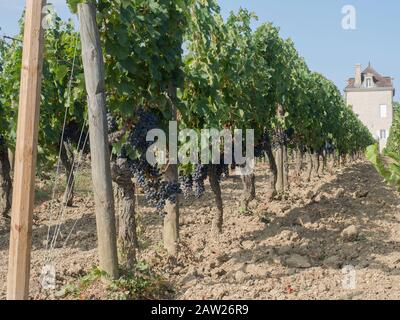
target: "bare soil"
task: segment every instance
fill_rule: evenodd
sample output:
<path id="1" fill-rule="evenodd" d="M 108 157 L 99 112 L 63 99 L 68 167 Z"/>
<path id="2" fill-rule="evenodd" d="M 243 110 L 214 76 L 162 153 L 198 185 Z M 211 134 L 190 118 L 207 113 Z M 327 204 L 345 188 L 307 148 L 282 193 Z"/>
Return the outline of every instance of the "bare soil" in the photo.
<path id="1" fill-rule="evenodd" d="M 139 226 L 142 249 L 139 257 L 174 288 L 171 298 L 178 299 L 400 299 L 400 197 L 396 191 L 385 184 L 370 164 L 358 162 L 306 183 L 291 179 L 291 191 L 280 200 L 270 201 L 264 198 L 270 181 L 266 165 L 260 165 L 257 170 L 257 200 L 253 202 L 250 215 L 241 213 L 239 207 L 241 184 L 239 178 L 230 178 L 223 182 L 222 190 L 225 209 L 224 233 L 218 237 L 211 235 L 211 220 L 215 205 L 210 191 L 200 200 L 182 200 L 181 219 L 181 251 L 177 259 L 168 259 L 162 245 L 162 218 L 146 205 L 142 196 L 138 194 Z M 61 234 L 54 250 L 46 250 L 48 226 L 56 224 L 56 218 L 50 219 L 50 200 L 39 203 L 35 210 L 35 223 L 33 231 L 33 242 L 31 284 L 31 294 L 33 299 L 62 298 L 53 293 L 40 290 L 39 277 L 46 258 L 57 268 L 57 291 L 83 275 L 98 263 L 96 251 L 96 231 L 93 200 L 90 193 L 77 193 L 75 208 L 69 208 L 61 218 Z M 2 220 L 0 224 L 0 299 L 5 299 L 9 238 L 9 222 Z M 343 271 L 346 266 L 355 270 L 350 274 Z M 60 212 L 54 206 L 52 212 Z M 65 242 L 72 229 L 71 237 Z"/>

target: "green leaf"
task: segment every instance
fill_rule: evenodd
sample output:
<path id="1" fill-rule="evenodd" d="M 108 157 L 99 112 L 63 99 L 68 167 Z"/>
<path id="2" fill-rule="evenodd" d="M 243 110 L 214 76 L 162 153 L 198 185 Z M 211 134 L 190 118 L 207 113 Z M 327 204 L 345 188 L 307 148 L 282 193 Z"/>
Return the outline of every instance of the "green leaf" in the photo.
<path id="1" fill-rule="evenodd" d="M 56 69 L 55 74 L 56 79 L 60 84 L 64 84 L 63 83 L 69 72 L 69 68 L 67 66 L 63 65 L 59 65 Z"/>

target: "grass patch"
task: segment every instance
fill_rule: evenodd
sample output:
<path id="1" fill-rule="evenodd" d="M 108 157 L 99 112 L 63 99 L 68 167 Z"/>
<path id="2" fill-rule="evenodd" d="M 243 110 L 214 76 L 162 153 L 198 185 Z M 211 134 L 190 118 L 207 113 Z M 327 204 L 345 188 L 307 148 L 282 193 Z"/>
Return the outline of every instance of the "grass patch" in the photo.
<path id="1" fill-rule="evenodd" d="M 121 277 L 116 280 L 111 280 L 104 271 L 102 271 L 97 267 L 92 268 L 86 275 L 76 280 L 77 281 L 66 286 L 58 293 L 58 298 L 62 298 L 76 300 L 145 300 L 164 299 L 171 298 L 173 291 L 170 285 L 159 276 L 153 273 L 145 262 L 139 260 L 133 270 L 120 270 Z"/>

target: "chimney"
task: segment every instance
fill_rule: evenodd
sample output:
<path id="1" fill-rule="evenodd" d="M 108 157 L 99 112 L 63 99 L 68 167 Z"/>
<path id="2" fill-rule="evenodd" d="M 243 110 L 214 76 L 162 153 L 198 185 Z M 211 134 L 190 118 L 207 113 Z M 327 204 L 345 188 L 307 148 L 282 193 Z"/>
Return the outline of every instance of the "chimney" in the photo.
<path id="1" fill-rule="evenodd" d="M 356 64 L 355 69 L 355 81 L 354 86 L 357 87 L 361 87 L 362 82 L 361 77 L 361 64 Z"/>

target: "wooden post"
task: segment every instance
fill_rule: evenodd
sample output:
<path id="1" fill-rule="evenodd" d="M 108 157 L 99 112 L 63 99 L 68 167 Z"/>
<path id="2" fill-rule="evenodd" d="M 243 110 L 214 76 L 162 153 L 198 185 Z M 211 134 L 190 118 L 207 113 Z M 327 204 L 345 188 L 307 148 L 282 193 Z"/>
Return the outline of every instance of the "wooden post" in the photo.
<path id="1" fill-rule="evenodd" d="M 167 200 L 165 208 L 166 214 L 164 220 L 163 238 L 164 242 L 164 246 L 171 257 L 176 257 L 178 253 L 179 233 L 179 221 L 180 217 L 179 206 L 179 197 L 180 196 L 176 195 L 177 198 L 175 204 Z M 179 176 L 178 165 L 173 164 L 168 166 L 168 168 L 165 173 L 165 180 L 169 182 L 177 182 Z M 171 121 L 177 121 L 177 109 L 175 105 L 177 91 L 175 86 L 171 83 L 168 90 L 169 95 L 172 102 L 171 109 L 172 107 L 172 116 Z"/>
<path id="2" fill-rule="evenodd" d="M 85 76 L 86 88 L 88 96 L 90 141 L 92 174 L 93 186 L 96 209 L 96 217 L 98 240 L 98 247 L 100 264 L 100 268 L 114 279 L 118 278 L 118 265 L 114 203 L 111 174 L 106 111 L 104 72 L 104 63 L 98 28 L 96 20 L 96 9 L 94 5 L 89 3 L 78 4 L 78 13 L 80 24 L 80 30 L 82 46 L 82 56 Z"/>
<path id="3" fill-rule="evenodd" d="M 29 295 L 30 263 L 32 232 L 32 224 L 34 200 L 34 189 L 37 149 L 39 115 L 41 91 L 41 82 L 43 58 L 43 45 L 42 8 L 46 4 L 46 0 L 26 0 L 25 23 L 21 77 L 16 149 L 15 161 L 14 184 L 10 241 L 7 298 L 11 300 L 17 300 L 28 299 Z"/>

